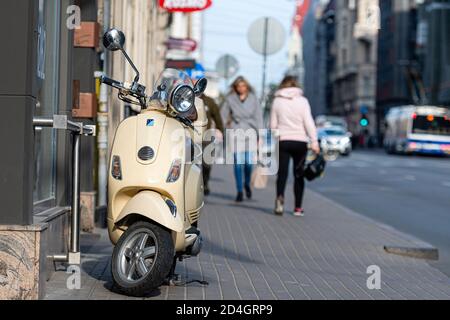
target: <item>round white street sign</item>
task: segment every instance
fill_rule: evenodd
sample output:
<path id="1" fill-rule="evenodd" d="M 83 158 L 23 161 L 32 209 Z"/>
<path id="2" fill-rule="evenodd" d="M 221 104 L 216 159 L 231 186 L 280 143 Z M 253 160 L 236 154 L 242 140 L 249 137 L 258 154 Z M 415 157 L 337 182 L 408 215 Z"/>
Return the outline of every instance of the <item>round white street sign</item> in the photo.
<path id="1" fill-rule="evenodd" d="M 224 54 L 226 55 L 221 56 L 217 62 L 216 65 L 216 71 L 219 75 L 221 77 L 227 79 L 234 77 L 236 75 L 240 68 L 238 60 L 233 56 L 228 54 Z"/>
<path id="2" fill-rule="evenodd" d="M 282 24 L 273 18 L 268 17 L 264 17 L 255 21 L 250 27 L 248 33 L 248 41 L 251 48 L 256 52 L 262 55 L 271 55 L 276 53 L 282 49 L 285 43 L 286 37 L 286 33 Z"/>

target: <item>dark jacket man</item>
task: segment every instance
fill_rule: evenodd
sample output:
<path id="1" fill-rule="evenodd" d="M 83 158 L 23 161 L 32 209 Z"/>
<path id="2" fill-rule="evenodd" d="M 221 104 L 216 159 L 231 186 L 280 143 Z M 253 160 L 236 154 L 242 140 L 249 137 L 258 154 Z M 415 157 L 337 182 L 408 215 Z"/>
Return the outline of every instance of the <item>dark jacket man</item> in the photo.
<path id="1" fill-rule="evenodd" d="M 224 133 L 224 127 L 219 107 L 213 99 L 204 94 L 199 98 L 201 98 L 205 105 L 208 119 L 208 125 L 207 129 L 211 129 L 212 127 L 212 123 L 214 122 L 217 130 L 221 131 L 221 133 Z"/>
<path id="2" fill-rule="evenodd" d="M 204 94 L 200 97 L 205 105 L 208 122 L 207 129 L 211 129 L 214 121 L 215 128 L 221 132 L 224 136 L 224 127 L 219 107 L 216 102 L 212 98 L 207 96 Z M 209 187 L 209 180 L 211 172 L 211 165 L 206 163 L 203 160 L 203 171 L 204 191 L 205 195 L 209 195 L 210 192 Z M 204 149 L 205 147 L 212 142 L 204 142 Z"/>

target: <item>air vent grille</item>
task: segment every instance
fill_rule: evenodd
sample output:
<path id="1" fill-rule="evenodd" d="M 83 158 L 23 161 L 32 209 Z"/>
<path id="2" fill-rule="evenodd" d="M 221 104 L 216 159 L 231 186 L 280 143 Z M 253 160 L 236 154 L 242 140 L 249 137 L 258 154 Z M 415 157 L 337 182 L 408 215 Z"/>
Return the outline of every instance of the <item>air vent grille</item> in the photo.
<path id="1" fill-rule="evenodd" d="M 153 159 L 154 155 L 154 150 L 150 147 L 146 146 L 144 147 L 143 147 L 139 150 L 138 155 L 139 159 L 140 159 L 143 161 L 148 161 L 152 159 Z"/>

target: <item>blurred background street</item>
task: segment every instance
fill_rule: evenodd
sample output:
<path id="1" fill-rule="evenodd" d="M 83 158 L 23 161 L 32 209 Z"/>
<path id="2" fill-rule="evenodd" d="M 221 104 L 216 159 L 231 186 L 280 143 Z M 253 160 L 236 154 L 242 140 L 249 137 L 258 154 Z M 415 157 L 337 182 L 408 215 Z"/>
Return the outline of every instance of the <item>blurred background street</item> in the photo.
<path id="1" fill-rule="evenodd" d="M 204 77 L 209 83 L 202 99 L 206 105 L 211 128 L 217 134 L 234 121 L 235 113 L 219 114 L 231 106 L 226 101 L 231 95 L 239 108 L 249 101 L 253 109 L 241 108 L 265 128 L 270 127 L 270 116 L 281 89 L 294 89 L 309 119 L 308 100 L 319 141 L 309 141 L 310 150 L 317 148 L 328 162 L 323 177 L 306 184 L 305 217 L 295 217 L 292 191 L 293 178 L 288 181 L 284 218 L 275 216 L 275 176 L 270 176 L 266 189 L 253 191 L 253 200 L 235 203 L 245 193 L 235 190 L 232 170 L 220 162 L 211 169 L 211 189 L 199 227 L 205 235 L 205 252 L 178 267 L 181 274 L 209 280 L 211 287 L 166 287 L 150 298 L 165 299 L 253 298 L 280 299 L 385 299 L 450 298 L 450 0 L 6 0 L 0 1 L 0 27 L 8 32 L 8 40 L 0 51 L 0 144 L 3 150 L 0 163 L 0 299 L 77 299 L 128 298 L 115 292 L 109 272 L 113 247 L 107 233 L 109 179 L 123 180 L 121 157 L 111 154 L 117 129 L 126 119 L 139 115 L 146 103 L 137 106 L 100 81 L 104 75 L 121 82 L 132 82 L 136 72 L 120 53 L 104 50 L 103 34 L 112 28 L 120 29 L 126 37 L 124 48 L 140 72 L 140 81 L 149 96 L 160 89 L 155 85 L 164 69 L 179 69 L 190 84 Z M 77 265 L 80 256 L 84 281 L 82 291 L 69 291 L 66 285 L 67 273 L 58 268 L 69 262 L 71 253 Z M 439 252 L 439 260 L 411 258 L 387 254 L 384 245 Z M 375 263 L 386 269 L 385 292 L 366 289 L 367 267 Z M 154 157 L 156 146 L 144 146 L 145 156 Z M 280 83 L 288 76 L 295 85 L 284 87 Z M 192 185 L 185 185 L 181 197 L 189 195 Z M 81 253 L 75 235 L 83 233 Z M 172 184 L 183 170 L 173 165 L 175 178 Z M 244 84 L 244 95 L 231 84 Z M 147 119 L 146 130 L 155 125 L 155 119 Z M 131 149 L 138 139 L 129 139 Z"/>

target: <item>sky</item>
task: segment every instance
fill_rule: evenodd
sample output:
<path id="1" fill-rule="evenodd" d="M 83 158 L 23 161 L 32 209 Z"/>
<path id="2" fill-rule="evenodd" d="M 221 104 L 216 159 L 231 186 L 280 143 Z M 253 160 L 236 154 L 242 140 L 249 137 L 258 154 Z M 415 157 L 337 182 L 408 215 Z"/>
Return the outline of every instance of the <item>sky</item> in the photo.
<path id="1" fill-rule="evenodd" d="M 277 83 L 281 81 L 287 68 L 288 44 L 290 29 L 295 11 L 295 0 L 213 0 L 213 5 L 204 14 L 204 44 L 203 42 L 204 65 L 207 70 L 215 70 L 215 66 L 218 59 L 225 54 L 230 54 L 236 57 L 240 65 L 240 70 L 237 74 L 242 75 L 248 79 L 258 92 L 261 90 L 262 82 L 262 64 L 263 60 L 262 56 L 253 51 L 248 44 L 247 33 L 250 26 L 257 19 L 263 17 L 272 17 L 276 19 L 284 26 L 286 33 L 286 42 L 284 48 L 278 53 L 268 57 L 267 78 L 267 83 Z"/>

